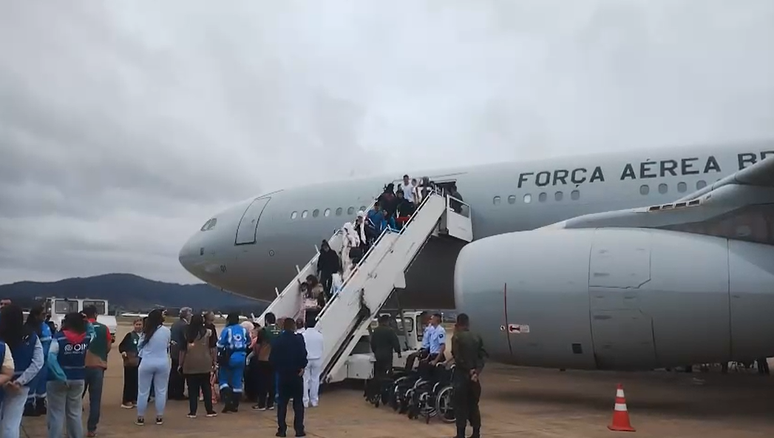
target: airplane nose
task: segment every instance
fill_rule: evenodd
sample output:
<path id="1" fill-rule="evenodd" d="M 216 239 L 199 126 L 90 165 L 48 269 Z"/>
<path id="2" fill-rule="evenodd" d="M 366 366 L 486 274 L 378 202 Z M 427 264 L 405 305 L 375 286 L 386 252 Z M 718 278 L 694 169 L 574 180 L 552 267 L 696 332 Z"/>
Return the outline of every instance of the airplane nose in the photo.
<path id="1" fill-rule="evenodd" d="M 201 274 L 197 268 L 196 270 L 196 259 L 199 255 L 200 249 L 194 240 L 196 240 L 195 236 L 192 236 L 181 248 L 178 256 L 179 262 L 185 269 L 196 277 L 200 278 Z"/>

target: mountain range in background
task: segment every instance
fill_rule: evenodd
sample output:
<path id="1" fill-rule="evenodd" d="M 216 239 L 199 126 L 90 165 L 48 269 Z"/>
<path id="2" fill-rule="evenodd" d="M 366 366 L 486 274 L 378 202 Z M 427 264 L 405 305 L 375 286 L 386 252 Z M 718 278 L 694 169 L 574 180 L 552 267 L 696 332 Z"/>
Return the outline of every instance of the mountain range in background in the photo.
<path id="1" fill-rule="evenodd" d="M 37 302 L 36 298 L 58 297 L 65 298 L 91 298 L 108 300 L 111 310 L 120 309 L 120 312 L 133 311 L 146 311 L 157 307 L 172 308 L 191 307 L 197 310 L 211 310 L 225 313 L 237 310 L 248 316 L 250 312 L 258 314 L 268 306 L 269 302 L 247 298 L 229 293 L 205 284 L 195 284 L 185 285 L 155 281 L 131 274 L 107 274 L 98 276 L 82 278 L 71 278 L 53 282 L 37 282 L 25 281 L 0 286 L 0 298 L 7 298 L 25 308 L 29 308 Z"/>

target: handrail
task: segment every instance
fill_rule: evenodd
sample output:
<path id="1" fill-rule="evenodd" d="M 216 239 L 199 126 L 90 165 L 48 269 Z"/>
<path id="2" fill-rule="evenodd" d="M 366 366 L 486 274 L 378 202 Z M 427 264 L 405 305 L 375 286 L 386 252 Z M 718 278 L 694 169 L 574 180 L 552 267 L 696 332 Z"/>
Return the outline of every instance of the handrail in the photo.
<path id="1" fill-rule="evenodd" d="M 393 232 L 389 227 L 384 230 L 357 264 L 351 271 L 349 276 L 345 279 L 343 279 L 342 284 L 338 292 L 334 295 L 331 298 L 325 305 L 316 318 L 318 322 L 332 303 L 337 300 L 355 274 L 367 258 L 368 255 L 372 253 L 379 242 L 381 242 L 384 236 Z"/>
<path id="2" fill-rule="evenodd" d="M 317 316 L 315 320 L 319 321 L 331 304 L 336 301 L 341 293 L 346 287 L 357 272 L 359 272 L 359 268 L 365 263 L 369 256 L 386 234 L 395 232 L 388 226 L 380 235 L 377 239 L 371 246 L 358 263 L 351 271 L 350 275 L 345 279 L 343 281 L 338 293 L 333 296 L 326 304 Z M 404 232 L 431 197 L 432 194 L 440 194 L 438 190 L 436 189 L 423 199 L 419 206 L 414 212 L 398 233 L 401 234 Z"/>

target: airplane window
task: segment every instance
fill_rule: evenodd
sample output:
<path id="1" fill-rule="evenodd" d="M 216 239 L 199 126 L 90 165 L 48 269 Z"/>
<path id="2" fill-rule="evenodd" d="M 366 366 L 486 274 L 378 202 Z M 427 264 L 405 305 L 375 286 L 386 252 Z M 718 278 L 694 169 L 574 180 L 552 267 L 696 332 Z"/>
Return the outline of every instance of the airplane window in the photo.
<path id="1" fill-rule="evenodd" d="M 530 203 L 532 199 L 531 196 L 531 194 L 525 194 L 523 198 L 524 203 Z"/>
<path id="2" fill-rule="evenodd" d="M 349 207 L 347 211 L 348 216 L 349 215 L 353 215 L 354 213 L 354 207 Z"/>
<path id="3" fill-rule="evenodd" d="M 302 213 L 302 218 L 307 218 L 308 214 L 308 211 L 306 210 L 305 209 Z"/>
<path id="4" fill-rule="evenodd" d="M 563 198 L 563 192 L 559 191 L 558 190 L 555 194 L 555 200 L 557 201 L 561 201 Z"/>
<path id="5" fill-rule="evenodd" d="M 508 198 L 508 203 L 511 204 L 515 204 L 516 200 L 516 196 L 514 195 L 510 195 Z"/>
<path id="6" fill-rule="evenodd" d="M 684 182 L 679 182 L 677 186 L 677 188 L 678 192 L 682 193 L 687 191 L 687 184 Z"/>
<path id="7" fill-rule="evenodd" d="M 326 208 L 324 212 L 324 216 L 327 217 L 329 217 L 331 213 L 331 209 L 330 208 Z"/>
<path id="8" fill-rule="evenodd" d="M 658 185 L 658 190 L 660 194 L 666 194 L 668 190 L 668 188 L 667 184 L 663 183 L 662 183 Z"/>
<path id="9" fill-rule="evenodd" d="M 703 180 L 699 180 L 696 184 L 697 191 L 698 190 L 703 188 L 707 185 L 705 181 Z"/>
<path id="10" fill-rule="evenodd" d="M 291 214 L 291 219 L 296 219 L 298 215 L 298 212 L 297 211 L 293 211 Z"/>
<path id="11" fill-rule="evenodd" d="M 366 207 L 365 206 L 361 206 L 359 210 L 360 211 L 364 211 L 364 212 L 366 211 Z"/>
<path id="12" fill-rule="evenodd" d="M 495 196 L 493 199 L 493 204 L 495 205 L 499 205 L 501 200 L 500 196 Z"/>
<path id="13" fill-rule="evenodd" d="M 547 193 L 543 192 L 542 191 L 539 195 L 539 201 L 541 202 L 545 202 L 547 199 Z"/>
<path id="14" fill-rule="evenodd" d="M 315 209 L 312 214 L 315 218 L 319 216 L 319 209 Z"/>
<path id="15" fill-rule="evenodd" d="M 578 190 L 573 190 L 571 193 L 571 199 L 574 200 L 578 200 L 580 196 L 580 194 Z"/>
<path id="16" fill-rule="evenodd" d="M 207 231 L 215 227 L 217 220 L 216 218 L 213 218 L 209 220 L 201 227 L 200 231 Z"/>
<path id="17" fill-rule="evenodd" d="M 340 207 L 336 209 L 336 216 L 341 216 L 343 212 L 343 209 Z"/>
<path id="18" fill-rule="evenodd" d="M 640 188 L 640 194 L 643 195 L 648 195 L 649 193 L 649 186 L 647 185 L 642 185 Z"/>

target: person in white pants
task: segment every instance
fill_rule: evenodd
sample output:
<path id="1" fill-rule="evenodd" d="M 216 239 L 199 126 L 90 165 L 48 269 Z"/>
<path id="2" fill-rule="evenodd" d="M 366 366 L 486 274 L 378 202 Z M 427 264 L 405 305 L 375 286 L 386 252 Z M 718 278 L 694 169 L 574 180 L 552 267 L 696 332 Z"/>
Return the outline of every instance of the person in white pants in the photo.
<path id="1" fill-rule="evenodd" d="M 306 328 L 301 335 L 304 339 L 306 347 L 308 364 L 304 371 L 304 386 L 303 401 L 304 407 L 314 407 L 318 406 L 319 400 L 320 375 L 322 370 L 322 361 L 324 341 L 323 336 L 315 327 L 315 319 L 309 318 L 306 322 Z"/>

